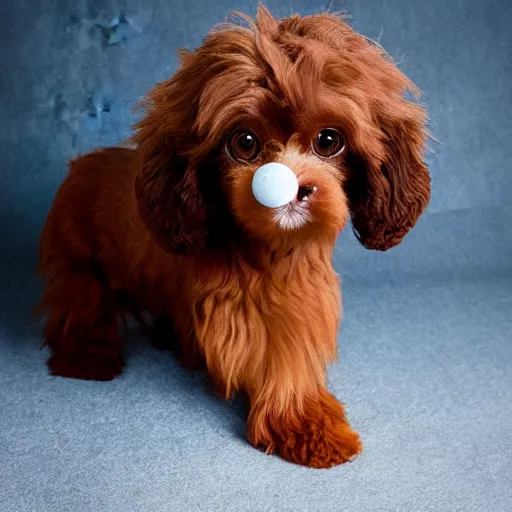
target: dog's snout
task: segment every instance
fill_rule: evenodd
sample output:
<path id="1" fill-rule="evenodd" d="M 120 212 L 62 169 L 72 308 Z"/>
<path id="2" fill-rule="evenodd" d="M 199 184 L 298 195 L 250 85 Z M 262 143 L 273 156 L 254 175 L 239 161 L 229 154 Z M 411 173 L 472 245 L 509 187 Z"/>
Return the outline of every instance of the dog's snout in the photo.
<path id="1" fill-rule="evenodd" d="M 252 191 L 255 198 L 262 205 L 269 208 L 279 208 L 293 201 L 296 196 L 299 187 L 299 183 L 295 174 L 290 168 L 283 164 L 275 162 L 270 162 L 257 169 L 253 176 L 252 183 Z"/>
<path id="2" fill-rule="evenodd" d="M 299 188 L 297 195 L 297 199 L 299 202 L 303 202 L 308 200 L 311 195 L 317 191 L 317 187 L 313 185 L 300 185 Z"/>

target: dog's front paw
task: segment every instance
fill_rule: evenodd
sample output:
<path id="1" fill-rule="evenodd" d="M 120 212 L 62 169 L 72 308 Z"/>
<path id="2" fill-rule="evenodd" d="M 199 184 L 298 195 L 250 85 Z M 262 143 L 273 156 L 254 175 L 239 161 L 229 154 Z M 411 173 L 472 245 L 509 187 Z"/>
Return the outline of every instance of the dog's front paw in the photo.
<path id="1" fill-rule="evenodd" d="M 294 463 L 314 468 L 329 468 L 352 460 L 362 451 L 362 444 L 357 433 L 345 422 L 341 420 L 333 421 L 331 419 L 328 425 L 323 425 L 307 422 L 299 429 L 281 431 L 274 439 L 276 452 L 283 458 Z"/>
<path id="2" fill-rule="evenodd" d="M 252 420 L 249 426 L 249 439 L 254 446 L 264 449 L 268 453 L 276 453 L 286 460 L 298 464 L 314 468 L 329 468 L 352 460 L 362 451 L 362 443 L 358 435 L 350 426 L 345 417 L 342 405 L 328 392 L 322 391 L 318 397 L 307 400 L 301 414 L 294 414 L 290 411 L 277 417 L 260 411 L 252 415 Z"/>

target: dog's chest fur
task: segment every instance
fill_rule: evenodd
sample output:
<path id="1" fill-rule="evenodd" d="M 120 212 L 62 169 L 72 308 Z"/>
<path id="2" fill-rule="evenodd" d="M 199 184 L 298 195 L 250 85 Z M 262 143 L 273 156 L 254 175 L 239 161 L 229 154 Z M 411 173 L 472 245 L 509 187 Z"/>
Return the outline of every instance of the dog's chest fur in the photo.
<path id="1" fill-rule="evenodd" d="M 290 375 L 317 375 L 316 365 L 331 362 L 336 357 L 336 335 L 341 315 L 341 300 L 340 283 L 331 263 L 331 251 L 317 247 L 312 251 L 300 253 L 264 269 L 256 270 L 238 258 L 226 261 L 210 263 L 207 268 L 197 269 L 191 299 L 192 323 L 196 341 L 207 362 L 217 366 L 218 374 L 228 381 L 228 385 L 237 388 L 243 385 L 243 381 L 250 373 L 252 382 L 260 374 L 262 379 L 274 373 L 274 366 L 286 378 L 283 367 L 290 367 Z"/>

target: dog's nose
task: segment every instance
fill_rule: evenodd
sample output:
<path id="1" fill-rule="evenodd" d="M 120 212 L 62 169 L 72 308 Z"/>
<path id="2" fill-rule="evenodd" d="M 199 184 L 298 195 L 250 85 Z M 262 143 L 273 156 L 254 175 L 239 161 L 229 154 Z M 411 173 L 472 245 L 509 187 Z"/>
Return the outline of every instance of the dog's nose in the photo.
<path id="1" fill-rule="evenodd" d="M 317 187 L 316 186 L 306 185 L 301 185 L 298 190 L 297 197 L 298 202 L 303 202 L 307 201 L 312 194 L 317 191 Z"/>
<path id="2" fill-rule="evenodd" d="M 257 169 L 252 180 L 252 191 L 255 198 L 262 205 L 269 208 L 279 208 L 289 203 L 296 198 L 299 191 L 299 186 L 297 178 L 294 172 L 288 166 L 276 162 L 272 162 L 264 165 Z"/>

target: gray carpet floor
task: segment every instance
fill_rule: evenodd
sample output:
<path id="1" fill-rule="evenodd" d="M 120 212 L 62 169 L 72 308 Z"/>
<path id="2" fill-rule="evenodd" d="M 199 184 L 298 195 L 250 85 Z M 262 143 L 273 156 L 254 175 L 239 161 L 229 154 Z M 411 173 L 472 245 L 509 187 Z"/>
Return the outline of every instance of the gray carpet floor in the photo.
<path id="1" fill-rule="evenodd" d="M 40 291 L 31 266 L 11 260 L 0 267 L 0 511 L 12 512 L 217 511 L 221 512 L 412 511 L 506 512 L 512 509 L 512 275 L 498 265 L 502 257 L 477 259 L 471 245 L 484 247 L 490 233 L 479 228 L 476 239 L 449 243 L 446 233 L 453 228 L 462 234 L 476 219 L 458 214 L 449 222 L 430 215 L 399 249 L 386 255 L 365 252 L 349 242 L 351 235 L 342 236 L 336 261 L 344 275 L 345 319 L 339 341 L 339 363 L 329 369 L 329 387 L 346 405 L 349 418 L 364 440 L 365 450 L 354 462 L 328 470 L 314 470 L 296 466 L 252 449 L 244 439 L 245 406 L 242 402 L 224 403 L 210 395 L 204 375 L 185 372 L 171 356 L 151 348 L 135 329 L 131 330 L 126 349 L 128 364 L 123 376 L 108 384 L 49 377 L 44 362 L 48 352 L 40 349 L 40 324 L 30 318 L 30 309 Z M 425 276 L 418 272 L 425 264 L 425 240 L 430 240 L 432 262 L 442 254 L 447 263 Z M 450 252 L 470 255 L 459 259 L 459 273 L 454 270 Z"/>

